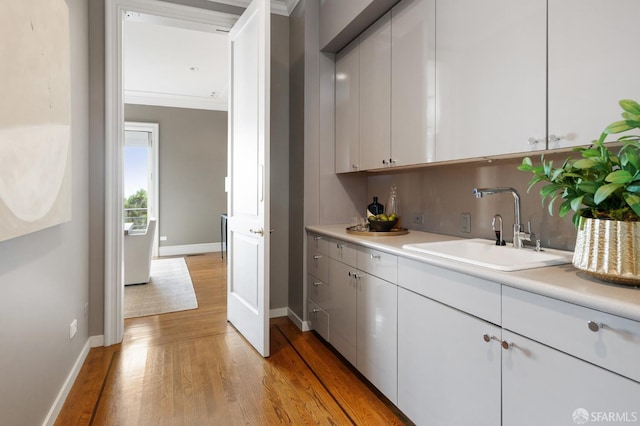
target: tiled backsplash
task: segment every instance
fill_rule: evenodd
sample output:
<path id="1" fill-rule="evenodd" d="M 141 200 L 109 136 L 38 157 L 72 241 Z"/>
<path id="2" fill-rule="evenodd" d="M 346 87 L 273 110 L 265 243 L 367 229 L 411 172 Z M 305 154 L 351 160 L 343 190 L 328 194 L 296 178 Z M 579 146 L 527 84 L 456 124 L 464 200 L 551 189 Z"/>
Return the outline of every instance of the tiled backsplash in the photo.
<path id="1" fill-rule="evenodd" d="M 397 185 L 401 211 L 402 226 L 412 229 L 469 238 L 495 238 L 490 224 L 495 213 L 503 215 L 505 241 L 512 241 L 512 225 L 514 221 L 514 200 L 512 195 L 508 193 L 496 194 L 477 199 L 472 194 L 473 187 L 513 187 L 518 191 L 521 197 L 522 220 L 526 227 L 527 221 L 531 221 L 532 230 L 543 247 L 574 250 L 576 231 L 571 220 L 572 212 L 563 218 L 558 217 L 557 208 L 562 200 L 556 200 L 554 215 L 550 216 L 546 206 L 542 205 L 539 193 L 542 183 L 536 185 L 527 194 L 528 183 L 532 174 L 516 170 L 522 159 L 503 159 L 490 161 L 431 166 L 420 169 L 369 174 L 367 182 L 368 204 L 374 196 L 378 196 L 381 203 L 385 204 L 392 184 Z M 465 233 L 461 231 L 461 213 L 471 213 L 471 233 Z M 566 153 L 545 156 L 559 164 L 570 154 Z M 424 224 L 415 224 L 412 219 L 415 214 L 424 214 Z M 539 163 L 540 155 L 534 152 L 531 156 L 534 163 Z"/>

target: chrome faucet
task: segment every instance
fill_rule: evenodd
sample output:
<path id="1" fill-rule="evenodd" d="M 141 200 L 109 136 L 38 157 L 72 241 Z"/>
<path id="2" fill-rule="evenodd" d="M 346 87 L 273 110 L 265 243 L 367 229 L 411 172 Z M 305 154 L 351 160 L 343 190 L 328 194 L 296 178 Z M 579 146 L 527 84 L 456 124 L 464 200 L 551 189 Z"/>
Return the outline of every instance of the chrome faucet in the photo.
<path id="1" fill-rule="evenodd" d="M 503 220 L 501 215 L 499 214 L 495 214 L 492 221 L 492 229 L 495 233 L 496 237 L 496 245 L 502 246 L 506 245 L 506 244 L 503 238 Z M 496 228 L 496 219 L 499 219 L 499 228 Z"/>
<path id="2" fill-rule="evenodd" d="M 531 231 L 531 225 L 529 221 L 528 232 L 523 232 L 523 226 L 521 222 L 521 217 L 520 196 L 516 189 L 509 187 L 498 187 L 496 188 L 474 188 L 471 193 L 477 198 L 481 198 L 485 195 L 490 195 L 502 193 L 511 193 L 514 199 L 514 214 L 513 237 L 513 248 L 524 248 L 524 241 L 533 241 L 534 235 Z"/>

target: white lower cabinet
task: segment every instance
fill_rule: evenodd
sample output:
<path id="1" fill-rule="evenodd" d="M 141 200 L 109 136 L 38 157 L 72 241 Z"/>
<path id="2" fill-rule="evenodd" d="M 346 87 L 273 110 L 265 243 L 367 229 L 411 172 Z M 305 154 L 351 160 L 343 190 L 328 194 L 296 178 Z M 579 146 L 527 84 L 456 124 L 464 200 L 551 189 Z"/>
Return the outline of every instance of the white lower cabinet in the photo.
<path id="1" fill-rule="evenodd" d="M 361 373 L 395 404 L 397 404 L 397 314 L 398 310 L 397 299 L 397 286 L 374 276 L 364 273 L 359 273 L 357 280 L 357 361 L 356 366 Z"/>
<path id="2" fill-rule="evenodd" d="M 341 241 L 316 239 L 310 247 L 308 286 L 309 323 L 395 405 L 417 425 L 556 426 L 591 423 L 640 424 L 640 322 L 562 301 L 403 257 Z M 327 281 L 320 279 L 325 273 L 325 255 Z"/>
<path id="3" fill-rule="evenodd" d="M 336 349 L 388 398 L 395 404 L 397 399 L 397 286 L 379 278 L 361 271 L 354 267 L 330 258 L 329 265 L 331 300 L 329 308 L 330 323 L 329 332 L 331 345 Z"/>
<path id="4" fill-rule="evenodd" d="M 640 384 L 624 377 L 509 331 L 503 329 L 503 339 L 513 345 L 502 352 L 502 403 L 503 409 L 502 426 L 572 425 L 590 423 L 601 424 L 640 424 Z"/>
<path id="5" fill-rule="evenodd" d="M 313 327 L 326 327 L 326 331 L 315 330 L 322 336 L 347 360 L 354 366 L 393 403 L 397 403 L 397 285 L 376 275 L 396 278 L 397 257 L 384 253 L 356 248 L 353 244 L 331 239 L 328 243 L 328 282 L 320 281 L 311 273 L 308 278 L 308 299 L 309 321 Z M 358 263 L 363 263 L 362 268 L 358 268 Z M 309 262 L 316 262 L 311 256 Z"/>
<path id="6" fill-rule="evenodd" d="M 501 387 L 501 329 L 490 323 L 405 289 L 398 288 L 398 406 L 416 425 L 482 425 L 493 426 L 500 425 L 501 413 L 500 391 Z"/>
<path id="7" fill-rule="evenodd" d="M 356 287 L 357 283 L 356 278 L 356 268 L 350 266 L 334 259 L 329 259 L 329 277 L 331 296 L 331 303 L 328 307 L 330 318 L 331 319 L 329 333 L 331 337 L 329 341 L 334 348 L 339 352 L 351 363 L 355 366 L 357 361 L 356 354 Z"/>

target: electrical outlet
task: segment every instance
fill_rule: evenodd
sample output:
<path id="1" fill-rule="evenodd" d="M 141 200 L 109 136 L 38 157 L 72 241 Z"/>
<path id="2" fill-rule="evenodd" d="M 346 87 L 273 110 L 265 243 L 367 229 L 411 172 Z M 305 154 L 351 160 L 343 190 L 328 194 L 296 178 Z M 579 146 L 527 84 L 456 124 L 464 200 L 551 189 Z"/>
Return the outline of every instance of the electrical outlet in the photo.
<path id="1" fill-rule="evenodd" d="M 415 213 L 412 215 L 413 219 L 413 223 L 415 224 L 419 224 L 423 225 L 425 223 L 424 218 L 424 214 L 420 213 Z"/>
<path id="2" fill-rule="evenodd" d="M 78 328 L 77 319 L 74 319 L 70 325 L 69 328 L 69 338 L 72 339 L 73 339 L 76 334 L 78 330 Z"/>
<path id="3" fill-rule="evenodd" d="M 461 232 L 466 233 L 470 233 L 471 231 L 471 214 L 469 213 L 461 213 Z"/>

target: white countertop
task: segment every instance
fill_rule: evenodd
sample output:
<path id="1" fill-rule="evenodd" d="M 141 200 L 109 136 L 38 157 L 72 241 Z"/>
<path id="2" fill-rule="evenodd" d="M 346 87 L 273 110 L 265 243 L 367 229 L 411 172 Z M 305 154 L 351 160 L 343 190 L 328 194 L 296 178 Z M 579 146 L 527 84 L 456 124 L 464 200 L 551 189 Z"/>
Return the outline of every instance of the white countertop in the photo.
<path id="1" fill-rule="evenodd" d="M 346 232 L 347 224 L 342 225 L 329 225 L 307 226 L 306 230 L 335 238 L 356 243 L 360 245 L 411 259 L 420 261 L 524 290 L 631 319 L 640 322 L 640 288 L 607 283 L 596 279 L 578 270 L 570 264 L 510 272 L 503 272 L 430 255 L 402 249 L 403 244 L 408 244 L 455 240 L 461 238 L 411 230 L 408 235 L 394 236 L 363 236 L 353 235 Z"/>

